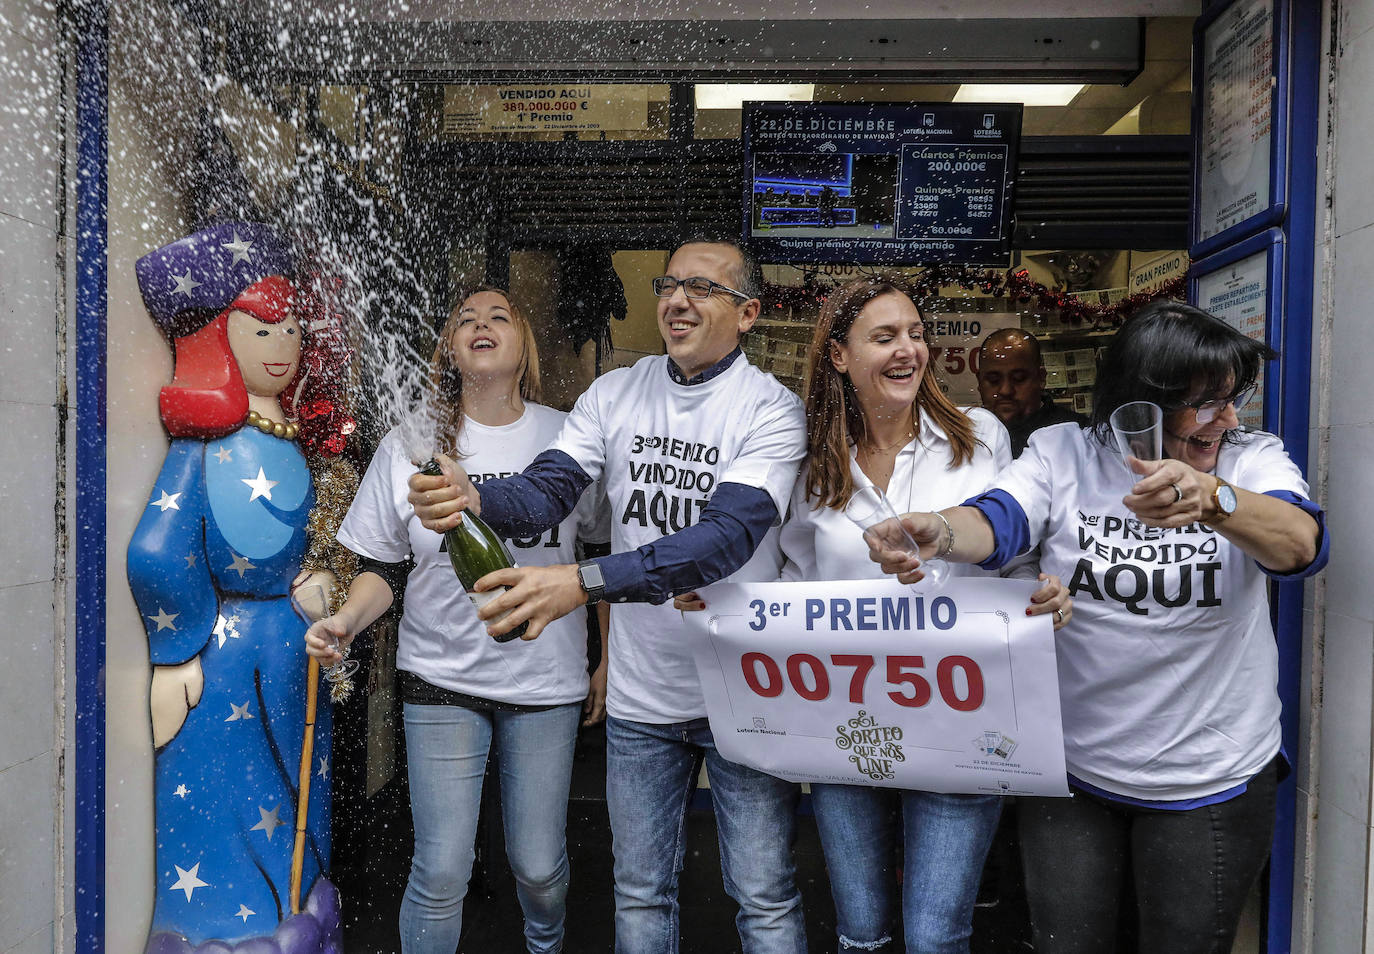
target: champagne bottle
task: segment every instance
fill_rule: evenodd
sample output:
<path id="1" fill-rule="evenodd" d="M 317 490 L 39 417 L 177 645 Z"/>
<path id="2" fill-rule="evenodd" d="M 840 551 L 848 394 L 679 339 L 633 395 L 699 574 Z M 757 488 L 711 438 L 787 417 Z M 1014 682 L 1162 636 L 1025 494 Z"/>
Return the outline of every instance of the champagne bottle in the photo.
<path id="1" fill-rule="evenodd" d="M 516 566 L 502 540 L 489 526 L 470 510 L 464 509 L 460 524 L 444 533 L 446 548 L 454 571 L 476 609 L 480 610 L 486 603 L 507 591 L 509 587 L 502 587 L 478 593 L 473 590 L 476 581 L 490 572 Z M 527 631 L 527 623 L 523 622 L 511 630 L 494 638 L 501 643 L 521 637 Z M 438 476 L 443 473 L 436 459 L 431 459 L 421 467 L 420 472 L 430 476 Z"/>

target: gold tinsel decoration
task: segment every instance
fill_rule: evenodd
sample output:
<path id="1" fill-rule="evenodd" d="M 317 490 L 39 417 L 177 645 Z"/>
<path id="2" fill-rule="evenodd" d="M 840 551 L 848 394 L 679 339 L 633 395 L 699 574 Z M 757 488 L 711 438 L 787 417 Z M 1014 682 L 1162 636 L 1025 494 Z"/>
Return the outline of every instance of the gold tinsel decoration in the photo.
<path id="1" fill-rule="evenodd" d="M 314 482 L 316 501 L 307 521 L 307 550 L 302 562 L 302 569 L 307 572 L 329 571 L 334 574 L 335 581 L 328 596 L 329 612 L 333 612 L 346 600 L 349 587 L 358 572 L 360 559 L 337 541 L 337 532 L 359 487 L 359 477 L 353 465 L 343 458 L 316 454 L 309 457 L 307 461 Z M 353 685 L 350 677 L 330 684 L 330 702 L 339 703 L 345 701 L 352 692 Z"/>

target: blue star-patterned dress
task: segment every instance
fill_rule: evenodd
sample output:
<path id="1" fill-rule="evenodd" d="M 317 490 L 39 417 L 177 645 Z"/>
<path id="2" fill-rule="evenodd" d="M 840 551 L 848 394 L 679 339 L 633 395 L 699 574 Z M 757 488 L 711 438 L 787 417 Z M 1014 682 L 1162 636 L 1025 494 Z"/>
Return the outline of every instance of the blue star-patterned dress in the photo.
<path id="1" fill-rule="evenodd" d="M 147 631 L 152 665 L 177 665 L 199 655 L 204 675 L 204 692 L 175 737 L 156 754 L 156 890 L 152 932 L 180 933 L 194 946 L 214 937 L 230 941 L 270 934 L 290 912 L 289 886 L 305 711 L 307 659 L 303 639 L 304 625 L 293 612 L 288 593 L 306 548 L 306 522 L 315 497 L 306 461 L 295 444 L 246 427 L 218 440 L 175 439 L 127 553 L 130 586 Z M 329 863 L 330 707 L 323 692 L 317 715 L 301 901 Z"/>

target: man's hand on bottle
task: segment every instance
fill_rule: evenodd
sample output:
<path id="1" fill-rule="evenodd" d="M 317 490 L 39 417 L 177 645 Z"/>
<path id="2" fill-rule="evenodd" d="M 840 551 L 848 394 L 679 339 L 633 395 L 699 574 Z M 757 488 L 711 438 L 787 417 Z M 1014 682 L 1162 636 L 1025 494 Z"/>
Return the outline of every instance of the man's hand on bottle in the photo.
<path id="1" fill-rule="evenodd" d="M 480 516 L 480 494 L 462 466 L 443 455 L 437 455 L 436 459 L 443 470 L 443 476 L 429 476 L 418 472 L 410 475 L 408 499 L 424 527 L 442 533 L 460 524 L 463 509 L 469 509 Z"/>
<path id="2" fill-rule="evenodd" d="M 575 563 L 563 565 L 518 567 L 498 570 L 484 576 L 476 582 L 475 591 L 480 592 L 504 586 L 509 590 L 486 604 L 478 613 L 479 618 L 488 623 L 488 633 L 494 636 L 502 635 L 527 620 L 528 628 L 521 638 L 528 641 L 537 638 L 545 626 L 586 604 L 587 596 L 579 580 Z M 495 620 L 508 610 L 508 616 Z"/>

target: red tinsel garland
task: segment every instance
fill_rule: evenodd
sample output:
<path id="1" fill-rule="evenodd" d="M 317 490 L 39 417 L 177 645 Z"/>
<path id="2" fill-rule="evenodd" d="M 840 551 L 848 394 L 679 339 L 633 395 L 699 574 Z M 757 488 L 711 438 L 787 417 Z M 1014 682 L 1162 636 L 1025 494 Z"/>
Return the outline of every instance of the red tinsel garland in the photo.
<path id="1" fill-rule="evenodd" d="M 1025 268 L 1012 269 L 1004 272 L 943 265 L 929 267 L 913 283 L 920 297 L 938 296 L 943 288 L 953 286 L 1006 300 L 1015 304 L 1033 304 L 1035 310 L 1057 311 L 1062 322 L 1073 325 L 1089 322 L 1095 327 L 1118 326 L 1139 307 L 1158 298 L 1182 298 L 1186 277 L 1180 276 L 1153 290 L 1130 295 L 1108 305 L 1093 304 L 1059 288 L 1052 288 L 1033 280 Z M 809 275 L 801 286 L 788 286 L 765 283 L 764 299 L 775 308 L 819 306 L 840 283 L 823 283 Z"/>
<path id="2" fill-rule="evenodd" d="M 343 316 L 335 312 L 325 300 L 330 291 L 337 292 L 342 282 L 312 273 L 297 292 L 295 312 L 304 333 L 301 361 L 306 370 L 304 388 L 288 411 L 294 414 L 299 426 L 299 443 L 306 453 L 332 457 L 341 454 L 345 448 L 347 436 L 356 430 L 356 423 L 348 413 L 344 396 L 348 383 L 347 369 L 352 356 L 343 327 Z"/>

